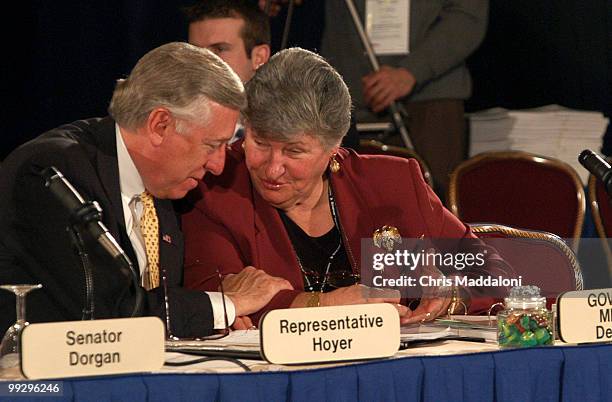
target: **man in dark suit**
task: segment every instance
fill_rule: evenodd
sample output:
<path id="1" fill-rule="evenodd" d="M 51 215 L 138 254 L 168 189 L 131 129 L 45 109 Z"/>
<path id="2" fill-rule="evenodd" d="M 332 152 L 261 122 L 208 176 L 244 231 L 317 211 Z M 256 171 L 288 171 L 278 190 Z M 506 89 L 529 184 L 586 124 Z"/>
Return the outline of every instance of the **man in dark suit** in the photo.
<path id="1" fill-rule="evenodd" d="M 81 258 L 75 253 L 69 232 L 70 214 L 45 186 L 45 181 L 40 174 L 41 169 L 54 165 L 86 200 L 97 200 L 103 210 L 103 222 L 131 259 L 142 286 L 146 289 L 143 314 L 166 318 L 166 309 L 170 316 L 171 332 L 178 336 L 203 336 L 224 325 L 225 317 L 222 296 L 216 292 L 202 292 L 182 288 L 183 264 L 183 239 L 171 200 L 182 198 L 207 173 L 220 174 L 224 165 L 226 143 L 231 137 L 240 112 L 245 104 L 243 87 L 239 79 L 224 62 L 210 52 L 184 43 L 171 43 L 153 50 L 140 59 L 128 78 L 118 81 L 109 109 L 111 117 L 78 121 L 52 130 L 14 151 L 2 164 L 0 178 L 0 284 L 40 283 L 44 286 L 27 297 L 27 320 L 31 322 L 77 320 L 92 314 L 96 318 L 124 317 L 131 314 L 138 289 L 131 285 L 131 279 L 86 233 L 82 233 L 93 273 L 91 291 L 86 293 L 86 281 Z M 225 290 L 228 320 L 260 310 L 280 289 L 291 288 L 287 282 L 251 268 L 245 275 L 237 275 L 228 282 Z M 0 331 L 14 323 L 14 297 L 6 291 L 0 294 Z M 87 294 L 92 295 L 92 303 L 86 303 Z"/>

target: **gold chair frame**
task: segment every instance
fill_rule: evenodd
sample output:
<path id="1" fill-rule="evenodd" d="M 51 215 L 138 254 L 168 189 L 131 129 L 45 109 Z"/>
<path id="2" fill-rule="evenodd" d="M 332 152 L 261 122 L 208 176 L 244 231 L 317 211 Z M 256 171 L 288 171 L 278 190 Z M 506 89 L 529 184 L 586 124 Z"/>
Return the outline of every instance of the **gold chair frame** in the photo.
<path id="1" fill-rule="evenodd" d="M 576 286 L 576 290 L 583 290 L 584 286 L 582 271 L 574 252 L 560 237 L 552 233 L 528 229 L 519 229 L 504 225 L 491 223 L 473 223 L 469 225 L 475 235 L 490 233 L 499 233 L 509 237 L 533 239 L 541 240 L 551 244 L 561 250 L 568 259 L 573 270 Z"/>
<path id="2" fill-rule="evenodd" d="M 450 177 L 450 181 L 448 193 L 448 204 L 452 213 L 461 219 L 460 208 L 460 204 L 458 200 L 458 183 L 460 178 L 463 174 L 482 162 L 492 160 L 518 160 L 530 162 L 556 168 L 568 174 L 571 178 L 575 186 L 576 192 L 576 200 L 578 204 L 578 209 L 572 237 L 572 250 L 577 253 L 581 234 L 585 216 L 586 204 L 586 198 L 585 193 L 581 179 L 573 168 L 566 163 L 557 159 L 521 151 L 501 151 L 499 152 L 485 152 L 477 155 L 463 162 L 455 168 Z"/>

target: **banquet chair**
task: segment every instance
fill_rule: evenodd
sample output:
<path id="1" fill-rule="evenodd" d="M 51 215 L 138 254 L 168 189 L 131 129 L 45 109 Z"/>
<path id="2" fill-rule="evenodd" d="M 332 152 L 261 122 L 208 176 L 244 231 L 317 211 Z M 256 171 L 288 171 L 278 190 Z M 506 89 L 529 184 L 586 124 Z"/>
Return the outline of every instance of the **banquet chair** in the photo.
<path id="1" fill-rule="evenodd" d="M 566 239 L 574 251 L 577 252 L 586 208 L 584 191 L 581 180 L 572 167 L 561 161 L 520 151 L 505 151 L 482 153 L 460 164 L 451 174 L 448 197 L 448 204 L 452 212 L 465 222 L 492 222 L 529 229 L 549 232 Z"/>
<path id="2" fill-rule="evenodd" d="M 551 305 L 559 294 L 566 291 L 583 290 L 584 285 L 581 268 L 573 251 L 560 237 L 548 232 L 523 229 L 492 223 L 473 223 L 469 225 L 473 233 L 487 244 L 495 249 L 500 255 L 522 279 L 522 285 L 535 285 L 539 287 L 543 296 L 547 297 L 548 305 Z"/>
<path id="3" fill-rule="evenodd" d="M 603 250 L 606 257 L 610 277 L 612 278 L 612 252 L 608 238 L 612 237 L 612 199 L 607 193 L 601 180 L 597 179 L 594 175 L 590 175 L 588 182 L 588 197 L 595 228 L 600 239 Z"/>
<path id="4" fill-rule="evenodd" d="M 371 139 L 361 139 L 358 151 L 361 154 L 383 155 L 400 157 L 405 158 L 413 158 L 418 161 L 424 178 L 428 185 L 433 188 L 433 180 L 427 163 L 414 151 L 408 148 L 384 144 L 379 141 Z"/>

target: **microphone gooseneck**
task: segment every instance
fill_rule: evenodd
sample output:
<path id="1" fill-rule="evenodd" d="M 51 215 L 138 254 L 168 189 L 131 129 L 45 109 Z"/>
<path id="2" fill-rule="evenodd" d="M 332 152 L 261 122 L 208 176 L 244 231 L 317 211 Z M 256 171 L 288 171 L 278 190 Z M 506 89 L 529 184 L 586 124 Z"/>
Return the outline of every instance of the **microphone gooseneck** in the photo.
<path id="1" fill-rule="evenodd" d="M 39 174 L 44 178 L 46 187 L 55 195 L 58 200 L 70 213 L 70 217 L 71 225 L 78 230 L 83 229 L 91 235 L 97 242 L 118 264 L 121 270 L 127 277 L 131 278 L 135 288 L 136 294 L 135 304 L 131 315 L 136 316 L 141 315 L 142 311 L 143 297 L 143 292 L 139 285 L 139 281 L 138 276 L 132 263 L 127 255 L 106 227 L 102 221 L 102 210 L 97 201 L 86 201 L 57 168 L 51 166 L 41 170 Z"/>

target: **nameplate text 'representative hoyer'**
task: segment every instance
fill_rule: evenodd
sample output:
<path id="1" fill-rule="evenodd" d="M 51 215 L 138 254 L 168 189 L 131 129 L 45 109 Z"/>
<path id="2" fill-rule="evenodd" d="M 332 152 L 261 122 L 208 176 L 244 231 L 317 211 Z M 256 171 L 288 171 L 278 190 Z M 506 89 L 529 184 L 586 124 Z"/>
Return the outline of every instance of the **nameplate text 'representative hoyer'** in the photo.
<path id="1" fill-rule="evenodd" d="M 165 333 L 162 321 L 156 317 L 131 318 L 44 323 L 28 325 L 22 332 L 22 341 L 21 367 L 25 376 L 30 379 L 42 379 L 117 374 L 158 370 L 163 366 Z"/>
<path id="2" fill-rule="evenodd" d="M 591 289 L 593 290 L 573 291 L 564 293 L 559 296 L 557 303 L 557 312 L 559 323 L 559 336 L 562 341 L 569 343 L 579 343 L 612 342 L 612 289 Z"/>
<path id="3" fill-rule="evenodd" d="M 395 307 L 388 303 L 368 304 L 271 310 L 260 321 L 261 354 L 267 361 L 277 364 L 296 364 L 377 358 L 393 356 L 398 350 L 400 339 L 399 316 Z"/>

